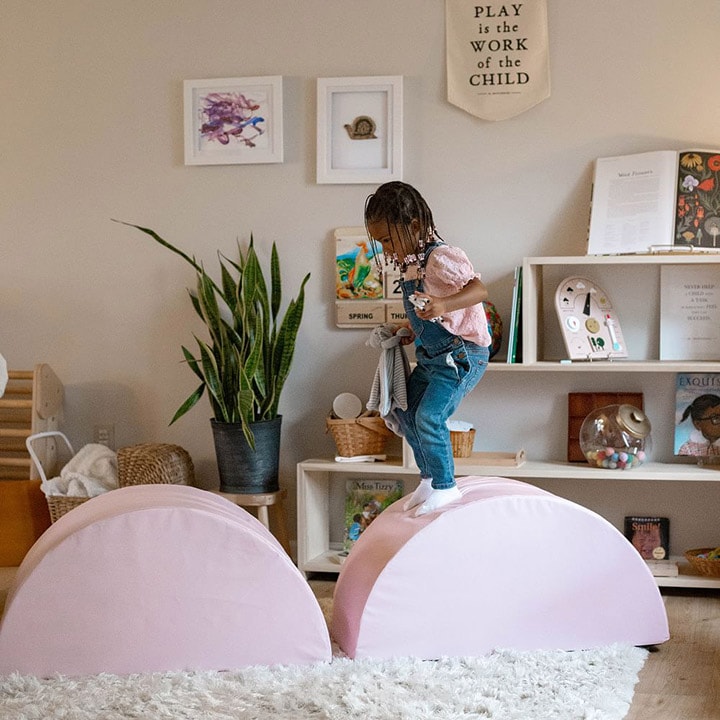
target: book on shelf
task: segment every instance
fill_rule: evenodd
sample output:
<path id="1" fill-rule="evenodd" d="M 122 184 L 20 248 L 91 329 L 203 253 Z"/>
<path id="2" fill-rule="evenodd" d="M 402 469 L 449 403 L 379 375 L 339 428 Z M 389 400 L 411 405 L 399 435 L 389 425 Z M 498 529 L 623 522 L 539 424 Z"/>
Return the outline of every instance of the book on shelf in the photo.
<path id="1" fill-rule="evenodd" d="M 669 559 L 669 517 L 631 515 L 624 518 L 624 533 L 626 537 L 646 561 Z"/>
<path id="2" fill-rule="evenodd" d="M 511 313 L 508 336 L 507 353 L 507 363 L 518 363 L 522 362 L 522 266 L 516 266 L 514 270 L 513 288 L 512 295 Z"/>
<path id="3" fill-rule="evenodd" d="M 404 490 L 403 480 L 346 480 L 345 510 L 345 533 L 343 545 L 343 553 L 347 554 L 363 533 L 379 514 L 391 504 L 402 497 Z"/>
<path id="4" fill-rule="evenodd" d="M 678 563 L 673 560 L 667 559 L 665 560 L 646 560 L 647 565 L 654 577 L 677 577 L 679 574 L 679 570 Z"/>
<path id="5" fill-rule="evenodd" d="M 596 159 L 594 168 L 590 223 L 587 253 L 591 255 L 659 252 L 720 251 L 720 150 L 689 149 L 680 151 L 665 150 Z"/>
<path id="6" fill-rule="evenodd" d="M 698 360 L 715 361 L 720 360 L 720 279 L 716 265 L 663 265 L 660 269 L 660 360 Z"/>
<path id="7" fill-rule="evenodd" d="M 720 462 L 720 373 L 677 373 L 676 378 L 675 406 L 674 455 L 679 456 L 696 456 L 699 461 Z"/>

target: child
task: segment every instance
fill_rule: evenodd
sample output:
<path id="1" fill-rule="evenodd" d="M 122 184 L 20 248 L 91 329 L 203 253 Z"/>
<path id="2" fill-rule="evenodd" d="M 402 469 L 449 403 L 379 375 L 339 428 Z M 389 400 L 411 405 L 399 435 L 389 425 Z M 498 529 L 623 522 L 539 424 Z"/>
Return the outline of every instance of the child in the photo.
<path id="1" fill-rule="evenodd" d="M 489 294 L 464 252 L 458 248 L 446 245 L 438 234 L 428 205 L 416 189 L 402 182 L 389 182 L 379 187 L 365 202 L 365 224 L 371 243 L 382 246 L 386 264 L 391 263 L 400 270 L 404 305 L 413 335 L 402 341 L 416 343 L 416 365 L 407 382 L 408 409 L 396 411 L 400 428 L 412 449 L 421 474 L 421 483 L 403 507 L 406 511 L 417 506 L 416 517 L 436 510 L 461 497 L 454 478 L 454 463 L 449 431 L 446 422 L 464 398 L 478 383 L 487 366 L 491 341 L 483 303 Z M 424 307 L 417 307 L 412 300 L 424 302 Z"/>
<path id="2" fill-rule="evenodd" d="M 678 450 L 678 455 L 702 456 L 715 456 L 720 455 L 720 396 L 712 394 L 703 394 L 694 399 L 692 403 L 683 412 L 680 423 L 691 417 L 694 428 L 689 438 Z"/>

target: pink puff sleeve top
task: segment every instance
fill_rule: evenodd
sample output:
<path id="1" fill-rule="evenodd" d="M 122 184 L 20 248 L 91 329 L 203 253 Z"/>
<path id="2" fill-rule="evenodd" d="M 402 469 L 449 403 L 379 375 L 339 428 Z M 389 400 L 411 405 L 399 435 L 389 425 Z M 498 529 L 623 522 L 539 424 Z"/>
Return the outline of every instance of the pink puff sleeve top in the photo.
<path id="1" fill-rule="evenodd" d="M 480 274 L 476 273 L 465 252 L 459 248 L 440 244 L 429 256 L 425 270 L 424 289 L 428 294 L 443 297 L 456 293 L 474 278 L 480 279 Z M 487 347 L 492 345 L 484 305 L 480 303 L 469 307 L 447 313 L 442 316 L 442 324 L 448 331 L 480 346 Z"/>

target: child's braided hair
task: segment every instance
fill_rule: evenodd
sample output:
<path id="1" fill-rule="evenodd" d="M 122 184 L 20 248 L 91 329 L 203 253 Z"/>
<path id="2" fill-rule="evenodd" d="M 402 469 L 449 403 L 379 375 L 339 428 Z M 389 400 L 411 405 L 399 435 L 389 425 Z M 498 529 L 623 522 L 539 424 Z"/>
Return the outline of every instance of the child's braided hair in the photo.
<path id="1" fill-rule="evenodd" d="M 419 192 L 409 184 L 398 181 L 392 181 L 382 185 L 366 199 L 364 216 L 366 228 L 369 223 L 384 221 L 390 226 L 395 226 L 399 232 L 402 248 L 406 257 L 406 263 L 417 259 L 421 268 L 424 266 L 424 249 L 427 244 L 442 239 L 437 232 L 432 213 L 427 203 Z M 412 235 L 410 226 L 413 219 L 419 223 L 419 236 L 417 242 Z M 376 259 L 380 250 L 368 232 L 369 238 L 375 251 Z M 386 265 L 391 261 L 397 264 L 397 258 L 385 258 Z"/>

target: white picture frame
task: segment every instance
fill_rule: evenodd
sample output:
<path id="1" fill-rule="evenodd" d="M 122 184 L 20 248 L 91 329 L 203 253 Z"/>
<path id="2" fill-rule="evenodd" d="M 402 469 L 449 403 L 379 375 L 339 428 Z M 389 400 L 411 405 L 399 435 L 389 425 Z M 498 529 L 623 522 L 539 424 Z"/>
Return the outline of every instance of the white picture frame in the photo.
<path id="1" fill-rule="evenodd" d="M 241 77 L 184 81 L 184 157 L 186 165 L 205 165 L 279 163 L 283 162 L 283 100 L 281 75 L 260 77 Z"/>
<path id="2" fill-rule="evenodd" d="M 317 183 L 373 184 L 402 179 L 403 167 L 403 76 L 370 76 L 364 77 L 317 78 Z"/>

